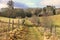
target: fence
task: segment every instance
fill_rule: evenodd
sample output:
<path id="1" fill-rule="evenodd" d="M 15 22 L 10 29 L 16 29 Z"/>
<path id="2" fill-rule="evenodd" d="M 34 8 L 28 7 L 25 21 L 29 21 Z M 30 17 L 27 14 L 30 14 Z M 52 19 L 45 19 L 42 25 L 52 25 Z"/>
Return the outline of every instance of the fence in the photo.
<path id="1" fill-rule="evenodd" d="M 20 30 L 20 33 L 23 33 L 24 34 L 24 32 L 23 31 L 28 31 L 28 30 L 25 30 L 27 27 L 25 28 L 20 27 L 20 25 L 23 25 L 20 23 L 21 21 L 18 18 L 17 23 L 14 22 L 14 20 L 12 20 L 12 23 L 10 18 L 8 22 L 4 22 L 4 21 L 0 20 L 0 40 L 11 40 L 11 39 L 14 40 L 13 38 L 10 37 L 8 37 L 11 36 L 11 35 L 16 34 L 16 36 L 14 35 L 15 38 L 17 36 L 17 32 L 15 33 L 15 31 L 19 31 Z M 26 34 L 27 32 L 25 32 Z M 24 39 L 26 39 L 25 37 Z M 21 29 L 18 28 L 21 28 Z M 20 37 L 21 38 L 22 36 Z M 24 29 L 22 30 L 22 29 Z M 9 34 L 9 33 L 11 33 Z M 10 35 L 10 34 L 12 34 Z M 23 35 L 24 36 L 24 35 Z M 23 39 L 23 38 L 22 39 Z M 15 39 L 16 40 L 16 39 Z"/>
<path id="2" fill-rule="evenodd" d="M 4 21 L 0 20 L 0 40 L 9 40 L 9 38 L 8 38 L 10 35 L 9 35 L 9 32 L 11 34 L 10 32 L 13 32 L 14 33 L 14 31 L 17 31 L 13 29 L 19 29 L 22 24 L 24 26 L 22 23 L 23 21 L 21 22 L 20 19 L 17 20 L 17 22 L 15 22 L 15 20 L 12 20 L 12 23 L 10 18 L 8 22 L 4 22 Z M 58 35 L 59 37 L 60 38 L 59 34 L 60 35 L 60 33 L 59 33 L 60 30 L 58 30 L 58 27 L 56 26 L 57 28 L 56 28 L 56 35 Z M 26 34 L 28 32 L 28 27 L 25 26 L 24 28 L 25 28 L 24 30 L 26 31 Z M 24 40 L 26 39 L 27 40 L 26 37 L 24 37 Z M 37 29 L 39 31 L 40 29 Z M 27 30 L 25 30 L 27 28 Z M 12 40 L 14 40 L 13 38 Z M 15 40 L 17 40 L 16 38 Z M 37 27 L 36 27 L 37 28 Z M 21 29 L 20 29 L 21 30 Z M 22 30 L 23 31 L 23 30 Z M 55 33 L 55 32 L 54 32 Z M 24 35 L 23 35 L 24 36 Z M 26 35 L 25 35 L 26 36 Z M 22 36 L 21 36 L 22 37 Z M 10 38 L 11 39 L 11 38 Z M 22 38 L 23 39 L 23 38 Z"/>

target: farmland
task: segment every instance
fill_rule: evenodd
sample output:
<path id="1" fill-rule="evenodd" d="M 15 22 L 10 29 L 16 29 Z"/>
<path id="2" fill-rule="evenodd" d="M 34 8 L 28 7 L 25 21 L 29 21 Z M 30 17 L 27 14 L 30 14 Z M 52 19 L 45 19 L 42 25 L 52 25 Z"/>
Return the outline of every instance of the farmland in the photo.
<path id="1" fill-rule="evenodd" d="M 55 15 L 53 16 L 48 16 L 48 18 L 49 18 L 53 21 L 54 25 L 59 25 L 60 27 L 60 18 L 59 20 L 60 15 Z M 9 18 L 4 17 L 0 17 L 0 20 L 4 22 L 9 22 Z M 11 22 L 10 20 L 11 23 L 13 19 L 16 24 L 17 23 L 19 18 L 14 19 L 12 18 L 10 18 Z M 42 21 L 42 18 L 44 17 L 39 17 L 40 21 Z M 24 19 L 19 19 L 22 20 Z M 29 19 L 30 19 L 30 18 L 29 17 Z"/>
<path id="2" fill-rule="evenodd" d="M 9 18 L 1 17 L 0 16 L 0 20 L 4 22 L 8 22 L 6 23 L 1 23 L 0 21 L 0 31 L 1 33 L 0 34 L 4 34 L 2 35 L 0 35 L 0 39 L 2 40 L 43 40 L 44 28 L 45 27 L 38 26 L 33 25 L 33 23 L 32 23 L 28 20 L 26 18 L 27 22 L 24 22 L 28 24 L 27 25 L 29 26 L 19 25 L 19 28 L 18 25 L 13 24 L 15 25 L 10 24 L 10 27 L 8 27 L 9 25 L 8 26 L 9 20 Z M 59 19 L 60 15 L 55 15 L 53 16 L 48 16 L 48 18 L 50 18 L 53 22 L 54 25 L 56 25 L 56 32 L 59 37 L 60 38 L 59 34 L 60 36 L 60 31 L 59 33 L 60 29 L 60 17 Z M 18 19 L 20 20 L 24 20 L 23 19 L 15 18 L 17 19 L 10 18 L 10 22 L 11 24 L 13 19 L 14 21 L 14 23 L 18 23 Z M 42 23 L 43 18 L 44 17 L 39 17 L 39 18 Z M 31 27 L 30 28 L 29 24 L 31 24 L 34 26 Z M 6 39 L 7 36 L 8 39 Z M 29 17 L 28 19 L 30 19 Z M 13 25 L 13 29 L 12 27 Z M 14 35 L 15 35 L 15 36 L 14 37 Z M 15 39 L 15 38 L 16 38 L 17 39 Z"/>

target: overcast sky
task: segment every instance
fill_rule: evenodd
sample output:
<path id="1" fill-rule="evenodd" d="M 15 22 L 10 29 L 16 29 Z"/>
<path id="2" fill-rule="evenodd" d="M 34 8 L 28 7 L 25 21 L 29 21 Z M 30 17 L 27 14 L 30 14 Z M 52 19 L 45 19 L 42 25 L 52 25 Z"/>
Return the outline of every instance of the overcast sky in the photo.
<path id="1" fill-rule="evenodd" d="M 12 1 L 25 4 L 29 7 L 35 8 L 38 7 L 43 7 L 47 5 L 53 5 L 57 7 L 60 7 L 60 0 L 14 0 Z M 0 0 L 0 8 L 4 8 L 7 7 L 6 3 L 8 3 L 6 2 L 10 0 Z"/>

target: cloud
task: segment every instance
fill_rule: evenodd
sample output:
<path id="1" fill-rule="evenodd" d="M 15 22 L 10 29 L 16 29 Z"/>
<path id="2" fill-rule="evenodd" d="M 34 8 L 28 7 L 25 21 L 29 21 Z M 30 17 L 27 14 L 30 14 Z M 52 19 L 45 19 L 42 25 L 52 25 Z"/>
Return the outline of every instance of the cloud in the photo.
<path id="1" fill-rule="evenodd" d="M 35 3 L 33 2 L 28 2 L 24 4 L 28 5 L 30 7 L 37 7 Z"/>
<path id="2" fill-rule="evenodd" d="M 43 0 L 39 3 L 44 6 L 49 5 L 53 5 L 57 7 L 60 7 L 60 0 Z"/>
<path id="3" fill-rule="evenodd" d="M 9 0 L 0 0 L 0 8 L 4 8 L 9 7 L 7 5 L 7 1 Z"/>
<path id="4" fill-rule="evenodd" d="M 39 0 L 20 0 L 22 1 L 18 0 L 14 0 L 12 1 L 23 3 L 27 5 L 29 7 L 39 7 L 35 4 L 37 4 L 38 1 L 39 3 Z"/>
<path id="5" fill-rule="evenodd" d="M 4 8 L 8 7 L 6 4 L 2 3 L 0 3 L 0 8 Z"/>
<path id="6" fill-rule="evenodd" d="M 22 3 L 26 7 L 27 5 L 28 7 L 32 7 L 33 8 L 35 7 L 36 8 L 36 7 L 43 7 L 47 5 L 53 5 L 57 7 L 60 7 L 60 0 L 13 0 L 14 2 L 18 2 L 18 4 L 16 4 L 17 7 L 19 6 L 20 7 L 21 5 L 20 3 Z M 2 7 L 7 7 L 7 3 L 9 0 L 0 0 L 0 8 L 2 8 Z M 19 4 L 20 4 L 20 5 Z M 18 5 L 18 6 L 17 5 Z"/>
<path id="7" fill-rule="evenodd" d="M 15 5 L 19 5 L 20 6 L 19 4 L 22 3 L 23 4 L 29 7 L 30 7 L 34 8 L 35 6 L 35 8 L 41 6 L 37 4 L 39 3 L 38 2 L 41 0 L 14 0 L 12 1 L 20 3 Z M 7 6 L 7 2 L 10 0 L 0 0 L 0 5 L 2 5 L 0 8 L 2 7 L 6 7 Z M 4 5 L 6 6 L 3 6 Z"/>
<path id="8" fill-rule="evenodd" d="M 0 0 L 0 3 L 5 3 L 5 4 L 10 0 Z"/>

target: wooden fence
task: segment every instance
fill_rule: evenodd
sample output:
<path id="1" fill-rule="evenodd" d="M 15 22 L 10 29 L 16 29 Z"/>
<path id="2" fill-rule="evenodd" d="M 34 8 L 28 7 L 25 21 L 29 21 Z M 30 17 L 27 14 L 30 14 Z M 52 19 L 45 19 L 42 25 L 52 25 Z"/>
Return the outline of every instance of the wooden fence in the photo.
<path id="1" fill-rule="evenodd" d="M 11 19 L 10 18 L 8 22 L 3 22 L 5 21 L 0 20 L 0 40 L 4 40 L 5 37 L 5 40 L 7 40 L 8 35 L 7 37 L 8 34 L 6 34 L 10 31 L 12 31 L 16 28 L 19 28 L 20 26 L 20 20 L 18 18 L 17 24 L 16 22 L 15 24 L 13 19 L 11 23 Z"/>
<path id="2" fill-rule="evenodd" d="M 15 28 L 19 28 L 21 24 L 22 26 L 23 24 L 22 25 L 23 21 L 22 20 L 22 24 L 19 18 L 17 21 L 17 23 L 14 22 L 14 20 L 12 20 L 12 23 L 10 18 L 8 22 L 3 22 L 5 21 L 0 20 L 0 40 L 4 40 L 3 39 L 4 36 L 6 39 L 7 40 L 7 37 L 8 37 L 7 34 L 9 31 L 13 31 Z M 44 38 L 44 40 L 45 40 L 45 39 Z"/>

